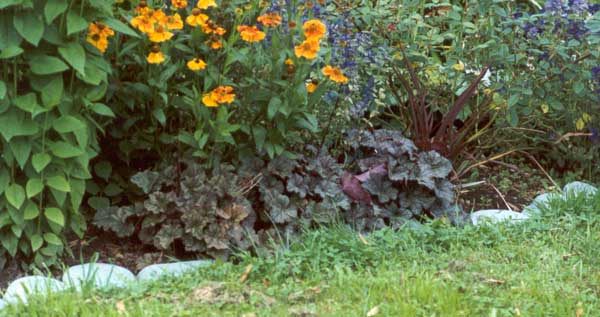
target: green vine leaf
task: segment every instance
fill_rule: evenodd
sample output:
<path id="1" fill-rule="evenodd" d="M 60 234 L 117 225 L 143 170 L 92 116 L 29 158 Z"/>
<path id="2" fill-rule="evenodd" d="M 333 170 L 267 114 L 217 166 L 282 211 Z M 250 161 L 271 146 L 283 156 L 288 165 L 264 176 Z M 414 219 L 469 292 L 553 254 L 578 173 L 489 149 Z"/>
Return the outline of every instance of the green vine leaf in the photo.
<path id="1" fill-rule="evenodd" d="M 60 209 L 52 207 L 45 209 L 44 214 L 47 219 L 60 226 L 60 227 L 64 227 L 65 223 L 64 215 Z"/>
<path id="2" fill-rule="evenodd" d="M 5 196 L 10 205 L 11 205 L 17 209 L 21 209 L 20 208 L 23 204 L 25 200 L 26 194 L 25 196 L 25 191 L 21 185 L 17 184 L 11 184 L 5 191 Z"/>
<path id="3" fill-rule="evenodd" d="M 37 47 L 44 33 L 44 24 L 40 16 L 33 11 L 26 11 L 13 16 L 13 24 L 17 32 L 28 42 Z"/>
<path id="4" fill-rule="evenodd" d="M 53 177 L 48 177 L 46 180 L 46 184 L 50 187 L 62 192 L 70 192 L 71 188 L 69 182 L 62 176 L 51 176 Z"/>
<path id="5" fill-rule="evenodd" d="M 27 198 L 31 198 L 37 195 L 43 191 L 44 185 L 41 179 L 37 178 L 30 178 L 27 183 L 26 188 Z"/>

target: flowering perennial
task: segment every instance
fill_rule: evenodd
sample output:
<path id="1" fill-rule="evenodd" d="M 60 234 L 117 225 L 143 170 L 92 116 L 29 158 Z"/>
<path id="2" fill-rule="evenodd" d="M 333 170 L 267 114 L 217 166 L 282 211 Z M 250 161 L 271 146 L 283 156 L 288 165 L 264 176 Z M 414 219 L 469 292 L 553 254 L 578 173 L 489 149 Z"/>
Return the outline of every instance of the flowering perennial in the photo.
<path id="1" fill-rule="evenodd" d="M 206 107 L 216 107 L 220 104 L 226 103 L 229 104 L 233 103 L 235 99 L 235 94 L 233 94 L 233 87 L 229 86 L 219 86 L 210 92 L 203 95 L 202 101 Z"/>
<path id="2" fill-rule="evenodd" d="M 114 32 L 112 29 L 100 22 L 95 23 L 90 23 L 88 29 L 87 42 L 88 42 L 97 48 L 100 52 L 104 53 L 108 46 L 108 37 L 114 36 Z"/>

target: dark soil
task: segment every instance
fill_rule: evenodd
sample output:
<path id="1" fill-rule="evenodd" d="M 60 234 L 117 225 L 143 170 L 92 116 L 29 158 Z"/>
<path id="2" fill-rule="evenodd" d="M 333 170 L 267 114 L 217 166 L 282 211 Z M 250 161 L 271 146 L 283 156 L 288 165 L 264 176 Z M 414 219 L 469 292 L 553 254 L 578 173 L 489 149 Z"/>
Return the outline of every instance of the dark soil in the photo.
<path id="1" fill-rule="evenodd" d="M 511 165 L 505 165 L 491 164 L 481 166 L 467 179 L 463 179 L 458 187 L 458 201 L 466 212 L 488 209 L 511 209 L 515 211 L 522 211 L 524 207 L 530 204 L 537 195 L 545 192 L 544 187 L 552 187 L 550 182 L 542 172 L 530 166 L 524 165 L 515 166 Z"/>

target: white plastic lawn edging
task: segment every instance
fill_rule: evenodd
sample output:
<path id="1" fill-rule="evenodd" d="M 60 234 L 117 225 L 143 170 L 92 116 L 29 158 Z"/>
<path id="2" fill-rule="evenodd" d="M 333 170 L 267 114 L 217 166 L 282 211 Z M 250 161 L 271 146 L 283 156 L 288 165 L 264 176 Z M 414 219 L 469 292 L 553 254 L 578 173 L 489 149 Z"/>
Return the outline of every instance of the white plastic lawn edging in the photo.
<path id="1" fill-rule="evenodd" d="M 143 269 L 138 273 L 137 278 L 140 281 L 148 281 L 155 280 L 167 275 L 170 276 L 179 276 L 185 273 L 195 269 L 203 267 L 207 267 L 213 264 L 213 261 L 207 260 L 199 260 L 195 261 L 190 261 L 180 262 L 161 264 L 155 264 L 148 266 Z"/>
<path id="2" fill-rule="evenodd" d="M 185 273 L 201 268 L 208 267 L 215 262 L 212 260 L 199 260 L 195 261 L 188 261 L 160 264 L 154 264 L 146 267 L 139 272 L 137 276 L 127 269 L 121 266 L 103 263 L 87 263 L 70 267 L 63 273 L 62 282 L 53 278 L 42 276 L 29 276 L 20 278 L 9 284 L 4 295 L 4 298 L 0 298 L 0 310 L 4 309 L 7 305 L 16 304 L 20 301 L 27 305 L 29 295 L 36 294 L 42 295 L 52 292 L 60 292 L 70 289 L 74 289 L 79 292 L 87 286 L 100 289 L 107 289 L 122 288 L 137 282 L 145 282 L 159 279 L 168 276 L 180 276 Z"/>
<path id="3" fill-rule="evenodd" d="M 533 215 L 541 213 L 540 207 L 547 206 L 550 201 L 556 199 L 566 199 L 571 195 L 595 195 L 598 190 L 596 187 L 582 182 L 575 181 L 565 185 L 561 193 L 546 193 L 538 195 L 533 201 L 532 203 L 524 208 L 523 212 L 517 212 L 509 210 L 482 210 L 474 212 L 470 215 L 471 221 L 473 225 L 477 226 L 487 222 L 490 223 L 507 222 L 515 223 L 527 220 Z"/>
<path id="4" fill-rule="evenodd" d="M 65 271 L 62 278 L 63 282 L 52 278 L 41 276 L 30 276 L 17 279 L 8 286 L 3 299 L 0 299 L 0 311 L 8 305 L 21 301 L 26 304 L 29 295 L 34 293 L 39 294 L 46 294 L 50 292 L 59 292 L 71 288 L 80 291 L 86 285 L 99 288 L 121 288 L 136 282 L 152 281 L 167 276 L 179 276 L 185 273 L 201 268 L 209 267 L 215 261 L 209 260 L 199 260 L 150 265 L 140 271 L 137 276 L 127 269 L 116 265 L 101 263 L 89 263 L 73 266 Z M 480 210 L 471 214 L 471 222 L 476 226 L 485 223 L 512 222 L 522 222 L 530 218 L 532 214 L 540 212 L 539 206 L 547 205 L 551 199 L 564 199 L 570 195 L 577 194 L 595 195 L 599 189 L 591 185 L 580 182 L 571 182 L 564 187 L 562 194 L 554 193 L 538 195 L 529 206 L 525 207 L 523 212 L 517 212 L 509 210 Z"/>
<path id="5" fill-rule="evenodd" d="M 88 263 L 71 267 L 64 272 L 62 280 L 69 287 L 73 287 L 79 290 L 86 285 L 93 286 L 97 288 L 119 288 L 124 287 L 136 280 L 136 276 L 126 268 L 115 265 L 102 263 Z"/>
<path id="6" fill-rule="evenodd" d="M 527 220 L 530 216 L 528 214 L 509 210 L 491 209 L 489 210 L 482 210 L 471 213 L 470 218 L 473 225 L 477 226 L 484 222 L 488 222 L 493 223 L 509 221 L 514 222 Z"/>

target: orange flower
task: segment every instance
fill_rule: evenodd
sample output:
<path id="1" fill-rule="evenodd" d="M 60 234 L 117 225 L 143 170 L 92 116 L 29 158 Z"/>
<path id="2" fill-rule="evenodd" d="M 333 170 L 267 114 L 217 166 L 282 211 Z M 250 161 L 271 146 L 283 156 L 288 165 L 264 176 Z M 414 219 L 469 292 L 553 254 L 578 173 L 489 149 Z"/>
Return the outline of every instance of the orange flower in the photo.
<path id="1" fill-rule="evenodd" d="M 179 30 L 183 29 L 184 23 L 183 25 L 183 21 L 181 17 L 178 13 L 175 13 L 175 14 L 171 16 L 167 16 L 165 23 L 166 22 L 167 29 L 172 30 Z"/>
<path id="2" fill-rule="evenodd" d="M 328 65 L 322 69 L 322 73 L 333 81 L 337 83 L 344 83 L 348 82 L 349 79 L 343 74 L 340 68 Z"/>
<path id="3" fill-rule="evenodd" d="M 150 33 L 154 31 L 154 22 L 151 17 L 146 14 L 135 17 L 131 21 L 131 25 L 136 28 L 140 31 L 144 33 Z"/>
<path id="4" fill-rule="evenodd" d="M 257 21 L 263 24 L 264 26 L 269 27 L 273 27 L 279 25 L 281 25 L 282 21 L 282 18 L 276 13 L 267 13 L 257 18 Z"/>
<path id="5" fill-rule="evenodd" d="M 191 26 L 193 27 L 200 26 L 204 25 L 209 19 L 210 18 L 206 15 L 201 13 L 200 9 L 196 8 L 194 8 L 191 15 L 189 15 L 186 19 L 186 23 Z"/>
<path id="6" fill-rule="evenodd" d="M 249 42 L 257 42 L 263 40 L 266 36 L 266 34 L 258 29 L 256 26 L 252 26 L 240 25 L 237 29 L 240 33 L 243 40 Z"/>
<path id="7" fill-rule="evenodd" d="M 153 33 L 149 33 L 149 37 L 150 41 L 158 43 L 167 41 L 173 37 L 173 33 L 170 32 L 165 29 L 166 28 L 161 25 L 157 25 Z"/>
<path id="8" fill-rule="evenodd" d="M 288 58 L 289 59 L 286 59 L 284 63 L 287 65 L 294 65 L 294 63 L 292 59 Z"/>
<path id="9" fill-rule="evenodd" d="M 205 42 L 210 48 L 215 50 L 220 49 L 223 47 L 222 41 L 218 38 L 211 38 Z"/>
<path id="10" fill-rule="evenodd" d="M 113 30 L 104 24 L 100 22 L 96 22 L 98 23 L 90 23 L 88 33 L 94 35 L 92 34 L 97 34 L 101 36 L 102 37 L 106 38 L 115 34 Z"/>
<path id="11" fill-rule="evenodd" d="M 318 20 L 310 20 L 306 22 L 305 22 L 303 26 L 304 34 L 306 38 L 319 39 L 320 39 L 324 36 L 326 32 L 326 28 L 325 24 Z"/>
<path id="12" fill-rule="evenodd" d="M 152 14 L 151 19 L 152 19 L 154 23 L 159 23 L 159 24 L 164 22 L 166 18 L 166 14 L 160 9 L 153 11 Z"/>
<path id="13" fill-rule="evenodd" d="M 318 80 L 314 79 L 310 82 L 306 84 L 306 88 L 309 93 L 313 93 L 318 87 Z"/>
<path id="14" fill-rule="evenodd" d="M 161 51 L 159 46 L 157 45 L 156 45 L 152 47 L 151 51 L 147 57 L 146 60 L 147 58 L 148 63 L 153 64 L 158 64 L 162 63 L 165 59 L 164 55 Z"/>
<path id="15" fill-rule="evenodd" d="M 183 9 L 187 7 L 187 0 L 172 0 L 172 2 L 171 2 L 174 7 L 178 9 Z"/>
<path id="16" fill-rule="evenodd" d="M 139 3 L 138 7 L 135 8 L 134 11 L 137 14 L 144 14 L 150 11 L 152 11 L 152 9 L 147 6 L 147 2 L 145 0 L 141 0 Z"/>
<path id="17" fill-rule="evenodd" d="M 298 57 L 303 57 L 307 59 L 315 59 L 317 56 L 317 54 L 320 49 L 318 40 L 314 39 L 307 39 L 302 43 L 294 48 L 295 55 Z"/>
<path id="18" fill-rule="evenodd" d="M 226 30 L 225 29 L 221 27 L 217 27 L 214 31 L 217 35 L 222 36 L 226 33 Z"/>
<path id="19" fill-rule="evenodd" d="M 223 28 L 219 26 L 211 20 L 209 20 L 204 24 L 202 25 L 202 29 L 204 33 L 209 34 L 213 33 L 219 35 L 224 35 L 226 32 L 227 31 Z"/>
<path id="20" fill-rule="evenodd" d="M 88 42 L 95 47 L 101 52 L 104 53 L 106 50 L 108 46 L 108 42 L 106 37 L 102 37 L 101 35 L 97 34 L 93 34 L 89 33 L 87 37 L 87 42 Z"/>
<path id="21" fill-rule="evenodd" d="M 235 101 L 235 94 L 233 94 L 233 87 L 229 86 L 219 86 L 213 90 L 209 93 L 203 95 L 202 102 L 208 107 L 215 107 L 221 104 L 225 103 L 229 104 Z"/>
<path id="22" fill-rule="evenodd" d="M 215 0 L 199 0 L 197 4 L 197 8 L 202 9 L 207 9 L 210 7 L 217 7 Z"/>
<path id="23" fill-rule="evenodd" d="M 190 70 L 195 71 L 201 70 L 206 68 L 206 64 L 202 59 L 198 58 L 194 58 L 187 63 L 187 66 Z"/>

